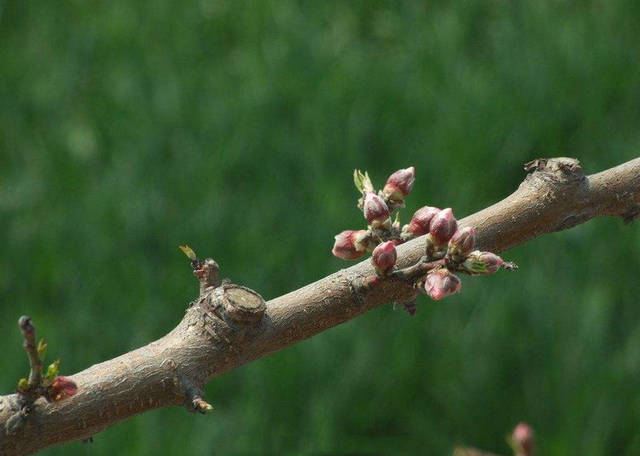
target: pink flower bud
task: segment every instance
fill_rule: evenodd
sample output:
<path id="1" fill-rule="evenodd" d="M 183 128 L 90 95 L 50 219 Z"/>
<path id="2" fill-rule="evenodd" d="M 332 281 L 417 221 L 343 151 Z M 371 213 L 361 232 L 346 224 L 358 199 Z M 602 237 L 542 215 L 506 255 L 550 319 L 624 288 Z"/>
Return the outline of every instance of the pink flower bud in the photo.
<path id="1" fill-rule="evenodd" d="M 511 438 L 512 443 L 517 456 L 532 456 L 534 449 L 534 433 L 532 428 L 527 423 L 521 422 L 514 429 Z"/>
<path id="2" fill-rule="evenodd" d="M 475 231 L 473 227 L 467 227 L 457 230 L 449 241 L 447 254 L 452 260 L 460 262 L 464 260 L 471 252 L 475 245 Z"/>
<path id="3" fill-rule="evenodd" d="M 427 294 L 434 300 L 440 300 L 447 296 L 460 292 L 462 287 L 462 284 L 459 278 L 446 269 L 437 269 L 429 272 L 426 277 L 424 287 Z"/>
<path id="4" fill-rule="evenodd" d="M 496 254 L 490 252 L 472 251 L 461 265 L 468 273 L 475 275 L 478 274 L 490 275 L 498 271 L 504 264 L 504 260 Z"/>
<path id="5" fill-rule="evenodd" d="M 57 401 L 65 398 L 66 397 L 70 397 L 76 394 L 78 388 L 74 381 L 66 377 L 61 376 L 57 376 L 54 380 L 51 386 L 51 390 L 53 399 Z"/>
<path id="6" fill-rule="evenodd" d="M 332 254 L 337 257 L 346 260 L 354 260 L 362 256 L 366 252 L 366 248 L 362 241 L 367 236 L 367 231 L 363 230 L 346 230 L 335 236 L 335 242 L 332 250 Z"/>
<path id="7" fill-rule="evenodd" d="M 415 169 L 413 166 L 408 168 L 399 170 L 395 172 L 389 177 L 383 190 L 383 193 L 391 199 L 398 200 L 402 200 L 411 192 L 415 178 Z"/>
<path id="8" fill-rule="evenodd" d="M 452 237 L 457 229 L 457 222 L 454 216 L 451 208 L 446 208 L 441 211 L 432 218 L 429 232 L 431 235 L 434 242 L 438 245 L 445 245 Z"/>
<path id="9" fill-rule="evenodd" d="M 394 241 L 387 241 L 380 244 L 373 250 L 372 257 L 372 262 L 377 270 L 378 275 L 382 275 L 392 268 L 395 264 L 397 259 L 397 254 Z"/>
<path id="10" fill-rule="evenodd" d="M 416 211 L 413 216 L 410 222 L 406 227 L 406 230 L 415 236 L 420 236 L 425 234 L 429 232 L 431 222 L 434 216 L 440 212 L 440 208 L 425 206 Z"/>
<path id="11" fill-rule="evenodd" d="M 363 211 L 366 219 L 372 226 L 377 226 L 385 222 L 389 218 L 390 212 L 388 207 L 382 198 L 373 192 L 367 192 L 364 198 Z"/>

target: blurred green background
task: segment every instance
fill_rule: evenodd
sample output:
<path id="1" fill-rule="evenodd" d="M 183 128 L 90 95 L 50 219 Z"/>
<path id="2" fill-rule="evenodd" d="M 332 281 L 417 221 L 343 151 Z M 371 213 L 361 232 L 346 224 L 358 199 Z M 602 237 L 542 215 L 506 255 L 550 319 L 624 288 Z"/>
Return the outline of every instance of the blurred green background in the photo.
<path id="1" fill-rule="evenodd" d="M 334 233 L 363 225 L 350 175 L 354 167 L 368 170 L 378 185 L 395 169 L 415 164 L 418 176 L 404 219 L 424 203 L 452 207 L 461 218 L 493 203 L 513 191 L 524 177 L 522 163 L 539 156 L 576 156 L 591 173 L 634 158 L 640 148 L 640 3 L 634 0 L 517 2 L 506 0 L 299 2 L 285 0 L 242 2 L 212 0 L 178 3 L 165 0 L 70 2 L 0 0 L 0 330 L 0 391 L 10 392 L 28 369 L 16 323 L 21 313 L 31 315 L 50 348 L 50 357 L 61 356 L 63 373 L 72 373 L 161 337 L 179 321 L 197 286 L 177 245 L 185 242 L 221 263 L 224 274 L 272 299 L 346 266 L 330 255 Z M 565 232 L 539 238 L 504 255 L 520 264 L 519 273 L 465 281 L 464 293 L 436 304 L 423 299 L 415 319 L 388 306 L 211 381 L 206 392 L 217 411 L 204 418 L 177 408 L 152 411 L 100 433 L 91 445 L 73 443 L 43 452 L 47 455 L 228 454 L 448 454 L 459 442 L 506 454 L 505 435 L 522 419 L 536 428 L 542 455 L 640 454 L 640 280 L 640 228 L 612 219 L 599 219 Z"/>

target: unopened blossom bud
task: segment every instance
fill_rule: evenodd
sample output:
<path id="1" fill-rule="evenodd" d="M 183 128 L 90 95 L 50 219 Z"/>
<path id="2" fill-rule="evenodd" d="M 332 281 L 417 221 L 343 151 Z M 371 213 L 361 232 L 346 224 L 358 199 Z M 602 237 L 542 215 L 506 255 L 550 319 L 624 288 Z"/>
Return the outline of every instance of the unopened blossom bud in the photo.
<path id="1" fill-rule="evenodd" d="M 430 233 L 434 242 L 438 245 L 445 245 L 452 237 L 457 229 L 457 222 L 454 216 L 451 208 L 446 208 L 435 215 L 431 220 L 429 233 Z"/>
<path id="2" fill-rule="evenodd" d="M 453 261 L 462 262 L 471 252 L 475 245 L 475 231 L 473 227 L 466 227 L 457 230 L 449 241 L 447 254 Z"/>
<path id="3" fill-rule="evenodd" d="M 446 269 L 437 269 L 429 272 L 426 277 L 424 287 L 427 294 L 434 300 L 440 300 L 450 295 L 460 292 L 462 287 L 462 283 L 458 277 Z"/>
<path id="4" fill-rule="evenodd" d="M 369 192 L 364 196 L 363 209 L 364 215 L 367 221 L 373 226 L 378 226 L 384 223 L 389 218 L 390 212 L 388 206 L 380 196 L 373 192 Z"/>
<path id="5" fill-rule="evenodd" d="M 362 256 L 367 251 L 366 246 L 363 240 L 367 237 L 368 232 L 364 230 L 346 230 L 335 236 L 335 242 L 332 250 L 332 254 L 337 257 L 346 260 L 354 260 Z"/>
<path id="6" fill-rule="evenodd" d="M 534 451 L 534 433 L 532 428 L 527 423 L 521 422 L 514 429 L 511 436 L 512 445 L 517 456 L 532 456 Z"/>
<path id="7" fill-rule="evenodd" d="M 415 176 L 415 169 L 413 166 L 408 168 L 399 170 L 395 172 L 389 177 L 383 190 L 383 194 L 387 197 L 394 200 L 403 200 L 411 191 L 414 184 Z"/>
<path id="8" fill-rule="evenodd" d="M 504 263 L 503 259 L 497 255 L 491 252 L 472 251 L 461 265 L 469 274 L 481 274 L 488 275 L 497 272 Z"/>
<path id="9" fill-rule="evenodd" d="M 59 376 L 55 378 L 51 387 L 52 394 L 51 395 L 54 400 L 60 400 L 66 397 L 70 397 L 76 394 L 77 390 L 77 386 L 74 381 L 66 377 Z"/>
<path id="10" fill-rule="evenodd" d="M 395 265 L 397 258 L 397 254 L 394 241 L 387 241 L 380 244 L 373 250 L 372 257 L 372 262 L 376 269 L 377 275 L 383 275 Z"/>
<path id="11" fill-rule="evenodd" d="M 403 227 L 403 234 L 409 233 L 415 237 L 423 235 L 429 232 L 431 222 L 434 216 L 440 212 L 440 209 L 435 207 L 425 206 L 415 212 L 409 224 Z"/>

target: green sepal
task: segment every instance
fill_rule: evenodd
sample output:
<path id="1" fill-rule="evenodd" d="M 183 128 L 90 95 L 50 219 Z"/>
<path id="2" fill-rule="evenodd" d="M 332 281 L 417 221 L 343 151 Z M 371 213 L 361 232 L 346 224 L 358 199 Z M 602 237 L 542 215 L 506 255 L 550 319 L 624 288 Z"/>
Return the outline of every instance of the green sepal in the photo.
<path id="1" fill-rule="evenodd" d="M 466 259 L 461 265 L 464 270 L 470 274 L 479 275 L 488 273 L 488 269 L 487 265 L 483 262 L 478 261 L 474 261 L 470 259 Z"/>
<path id="2" fill-rule="evenodd" d="M 40 339 L 37 346 L 37 352 L 40 359 L 41 362 L 45 359 L 47 351 L 47 343 L 43 340 L 45 339 Z"/>
<path id="3" fill-rule="evenodd" d="M 355 186 L 360 193 L 365 194 L 363 193 L 374 191 L 372 183 L 367 171 L 364 172 L 364 173 L 357 169 L 355 169 L 353 174 Z"/>
<path id="4" fill-rule="evenodd" d="M 57 359 L 57 360 L 49 365 L 47 369 L 46 373 L 44 377 L 44 381 L 52 383 L 54 379 L 58 376 L 59 371 L 60 359 Z M 47 386 L 49 385 L 44 385 Z"/>
<path id="5" fill-rule="evenodd" d="M 197 260 L 197 256 L 195 252 L 187 245 L 181 245 L 183 246 L 178 246 L 181 251 L 192 261 L 193 261 Z"/>
<path id="6" fill-rule="evenodd" d="M 21 378 L 18 383 L 17 387 L 17 391 L 20 393 L 25 393 L 28 391 L 29 387 L 27 378 Z"/>

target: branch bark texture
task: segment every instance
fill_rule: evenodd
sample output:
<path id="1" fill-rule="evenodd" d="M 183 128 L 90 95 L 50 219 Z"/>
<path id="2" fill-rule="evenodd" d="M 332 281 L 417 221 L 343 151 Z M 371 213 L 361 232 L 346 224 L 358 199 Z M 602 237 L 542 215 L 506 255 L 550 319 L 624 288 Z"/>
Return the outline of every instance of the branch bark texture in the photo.
<path id="1" fill-rule="evenodd" d="M 203 385 L 213 377 L 293 344 L 360 315 L 389 301 L 408 301 L 417 293 L 406 281 L 392 277 L 380 281 L 373 287 L 362 286 L 375 273 L 369 259 L 295 291 L 265 302 L 236 291 L 221 296 L 225 287 L 202 287 L 200 297 L 189 306 L 182 321 L 166 336 L 143 347 L 91 367 L 70 377 L 78 385 L 78 394 L 55 404 L 40 399 L 20 426 L 10 426 L 11 419 L 19 410 L 16 394 L 0 396 L 0 454 L 9 456 L 29 454 L 53 445 L 87 438 L 127 418 L 154 408 L 183 404 L 193 411 L 200 411 L 194 406 L 201 398 Z M 640 157 L 595 175 L 585 176 L 578 161 L 570 158 L 537 159 L 525 165 L 528 175 L 516 191 L 505 199 L 459 221 L 460 226 L 475 226 L 478 248 L 496 252 L 503 251 L 543 234 L 567 229 L 598 216 L 617 216 L 629 222 L 640 213 Z M 424 254 L 424 239 L 420 237 L 398 247 L 398 267 L 406 267 L 416 263 Z"/>

